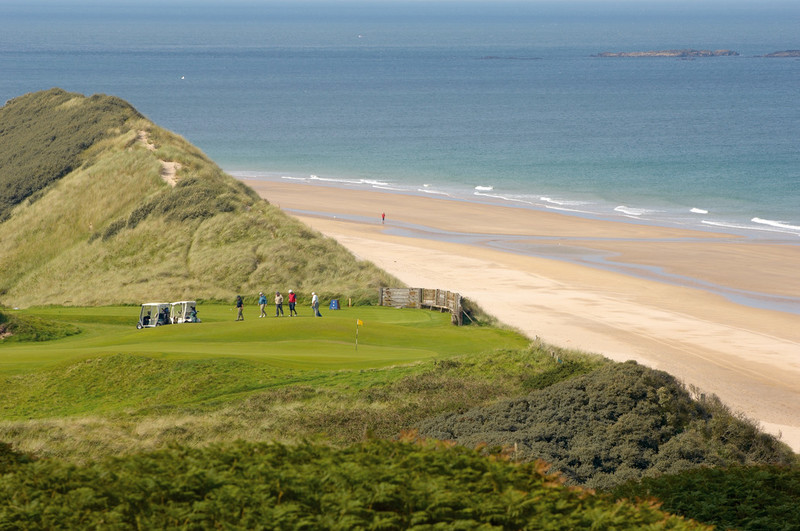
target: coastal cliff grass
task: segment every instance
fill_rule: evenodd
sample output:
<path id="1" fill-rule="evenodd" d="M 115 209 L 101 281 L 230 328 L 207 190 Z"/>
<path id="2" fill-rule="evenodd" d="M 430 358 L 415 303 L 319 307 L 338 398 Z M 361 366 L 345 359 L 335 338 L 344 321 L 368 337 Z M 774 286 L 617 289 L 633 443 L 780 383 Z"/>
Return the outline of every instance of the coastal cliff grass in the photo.
<path id="1" fill-rule="evenodd" d="M 370 303 L 377 300 L 377 287 L 401 284 L 370 263 L 359 261 L 338 243 L 306 227 L 262 199 L 254 191 L 228 175 L 184 139 L 154 125 L 128 105 L 111 97 L 85 97 L 55 89 L 16 98 L 0 111 L 0 128 L 5 142 L 45 142 L 22 132 L 35 129 L 41 137 L 55 120 L 52 160 L 47 149 L 22 151 L 13 155 L 0 151 L 0 183 L 10 189 L 29 181 L 16 179 L 19 160 L 36 160 L 52 174 L 28 191 L 7 193 L 0 220 L 0 304 L 19 307 L 52 304 L 83 305 L 133 304 L 154 299 L 194 299 L 230 301 L 239 293 L 252 300 L 259 291 L 294 290 Z M 178 163 L 174 187 L 161 178 L 166 164 Z M 71 112 L 62 116 L 63 107 Z"/>
<path id="2" fill-rule="evenodd" d="M 13 208 L 26 199 L 34 201 L 41 196 L 44 189 L 79 167 L 82 163 L 85 150 L 101 139 L 107 136 L 111 130 L 127 127 L 129 121 L 142 117 L 132 106 L 117 98 L 103 95 L 96 95 L 88 98 L 58 89 L 32 94 L 9 100 L 0 110 L 0 177 L 0 223 L 8 218 Z"/>

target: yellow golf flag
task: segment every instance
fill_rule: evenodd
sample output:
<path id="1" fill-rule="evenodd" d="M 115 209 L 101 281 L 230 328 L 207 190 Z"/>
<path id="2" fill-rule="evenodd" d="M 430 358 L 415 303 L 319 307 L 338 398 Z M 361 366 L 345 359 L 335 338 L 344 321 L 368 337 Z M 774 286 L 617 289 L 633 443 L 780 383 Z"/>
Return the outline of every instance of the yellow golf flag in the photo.
<path id="1" fill-rule="evenodd" d="M 363 326 L 363 324 L 364 324 L 362 320 L 358 319 L 357 321 L 357 325 L 359 326 Z"/>

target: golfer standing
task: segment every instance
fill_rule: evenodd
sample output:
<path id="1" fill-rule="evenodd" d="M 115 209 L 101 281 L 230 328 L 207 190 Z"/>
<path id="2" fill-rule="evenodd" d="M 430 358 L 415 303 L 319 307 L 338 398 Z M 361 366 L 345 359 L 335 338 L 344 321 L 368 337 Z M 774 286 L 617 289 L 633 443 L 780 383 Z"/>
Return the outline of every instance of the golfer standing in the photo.
<path id="1" fill-rule="evenodd" d="M 311 306 L 314 312 L 314 316 L 317 317 L 321 317 L 321 313 L 319 311 L 319 299 L 316 293 L 312 291 L 312 299 Z"/>
<path id="2" fill-rule="evenodd" d="M 296 296 L 291 288 L 288 292 L 288 302 L 290 314 L 290 317 L 293 316 L 297 315 L 297 312 L 295 308 L 296 302 Z"/>
<path id="3" fill-rule="evenodd" d="M 261 312 L 259 316 L 260 318 L 262 317 L 266 317 L 265 306 L 266 308 L 267 303 L 267 299 L 266 295 L 262 292 L 260 292 L 259 295 L 259 304 Z"/>
<path id="4" fill-rule="evenodd" d="M 243 321 L 243 301 L 241 296 L 237 295 L 235 303 L 237 310 L 237 317 L 236 321 Z"/>
<path id="5" fill-rule="evenodd" d="M 283 303 L 283 297 L 281 293 L 280 292 L 276 292 L 275 296 L 276 312 L 276 317 L 285 315 L 283 313 L 282 305 Z"/>

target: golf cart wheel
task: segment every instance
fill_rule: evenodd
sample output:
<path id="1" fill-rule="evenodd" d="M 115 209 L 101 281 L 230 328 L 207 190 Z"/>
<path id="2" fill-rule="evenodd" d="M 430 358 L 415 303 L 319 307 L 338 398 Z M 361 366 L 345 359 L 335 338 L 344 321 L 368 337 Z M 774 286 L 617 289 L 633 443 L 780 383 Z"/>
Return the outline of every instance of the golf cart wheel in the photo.
<path id="1" fill-rule="evenodd" d="M 138 329 L 142 329 L 143 327 L 144 326 L 140 323 L 137 323 L 136 328 Z"/>

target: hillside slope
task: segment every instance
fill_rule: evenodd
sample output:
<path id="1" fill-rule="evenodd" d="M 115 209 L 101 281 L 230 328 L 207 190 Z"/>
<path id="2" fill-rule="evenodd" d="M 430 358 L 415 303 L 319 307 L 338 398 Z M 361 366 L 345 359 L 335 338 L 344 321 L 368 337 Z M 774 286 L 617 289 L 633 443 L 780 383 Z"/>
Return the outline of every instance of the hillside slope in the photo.
<path id="1" fill-rule="evenodd" d="M 254 298 L 259 291 L 294 290 L 302 295 L 313 290 L 325 295 L 366 299 L 374 297 L 378 286 L 397 282 L 371 264 L 357 261 L 345 248 L 287 216 L 228 175 L 190 143 L 150 122 L 123 100 L 105 95 L 88 97 L 55 89 L 14 98 L 0 109 L 0 220 L 0 303 L 11 306 L 55 304 L 78 305 L 134 304 L 148 300 L 210 299 L 230 300 L 238 293 Z"/>

